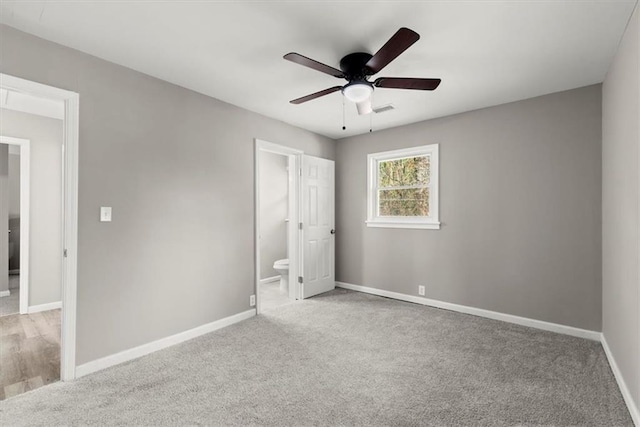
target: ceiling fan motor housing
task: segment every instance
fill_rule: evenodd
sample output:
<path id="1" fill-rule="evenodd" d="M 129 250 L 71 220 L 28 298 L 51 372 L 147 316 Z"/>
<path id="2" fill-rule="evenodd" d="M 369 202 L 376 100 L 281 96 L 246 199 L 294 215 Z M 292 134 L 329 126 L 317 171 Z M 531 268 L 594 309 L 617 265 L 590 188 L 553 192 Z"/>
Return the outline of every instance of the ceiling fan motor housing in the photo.
<path id="1" fill-rule="evenodd" d="M 364 81 L 367 76 L 372 74 L 365 64 L 372 58 L 372 54 L 361 52 L 355 52 L 347 55 L 340 60 L 340 68 L 343 72 L 346 79 L 350 82 L 356 80 Z"/>

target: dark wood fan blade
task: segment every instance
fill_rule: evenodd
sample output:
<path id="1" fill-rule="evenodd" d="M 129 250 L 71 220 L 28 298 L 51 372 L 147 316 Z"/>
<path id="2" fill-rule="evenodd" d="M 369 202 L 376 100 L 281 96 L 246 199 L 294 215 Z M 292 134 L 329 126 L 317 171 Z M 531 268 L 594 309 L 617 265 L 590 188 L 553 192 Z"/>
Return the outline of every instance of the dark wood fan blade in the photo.
<path id="1" fill-rule="evenodd" d="M 302 55 L 292 52 L 292 53 L 285 54 L 283 58 L 290 61 L 336 77 L 340 78 L 344 77 L 343 72 L 337 69 L 321 63 L 312 59 L 306 57 Z"/>
<path id="2" fill-rule="evenodd" d="M 295 104 L 299 104 L 318 98 L 329 94 L 340 90 L 343 88 L 340 86 L 334 86 L 336 87 L 329 88 L 309 95 L 290 101 L 290 103 Z"/>
<path id="3" fill-rule="evenodd" d="M 410 78 L 381 77 L 375 80 L 374 86 L 382 88 L 404 89 L 421 90 L 435 90 L 441 82 L 441 79 Z"/>
<path id="4" fill-rule="evenodd" d="M 369 59 L 366 65 L 370 75 L 376 74 L 396 58 L 418 40 L 420 37 L 417 33 L 407 28 L 402 27 L 398 30 L 387 42 L 373 57 Z"/>

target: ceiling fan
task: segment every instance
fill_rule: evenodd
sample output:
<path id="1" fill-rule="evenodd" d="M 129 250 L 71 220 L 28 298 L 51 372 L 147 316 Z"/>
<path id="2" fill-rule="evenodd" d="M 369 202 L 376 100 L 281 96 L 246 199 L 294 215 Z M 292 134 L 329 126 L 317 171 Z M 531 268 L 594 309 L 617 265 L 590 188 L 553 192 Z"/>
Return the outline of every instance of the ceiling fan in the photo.
<path id="1" fill-rule="evenodd" d="M 340 60 L 340 70 L 293 52 L 283 55 L 285 59 L 333 76 L 346 79 L 348 83 L 343 86 L 336 86 L 290 101 L 293 104 L 300 104 L 341 90 L 347 99 L 355 103 L 359 114 L 368 114 L 372 112 L 371 95 L 375 88 L 408 89 L 413 90 L 433 90 L 437 88 L 441 81 L 440 79 L 414 78 L 381 77 L 371 82 L 367 79 L 381 70 L 417 41 L 420 37 L 416 32 L 404 27 L 398 30 L 375 55 L 359 52 L 348 54 Z"/>

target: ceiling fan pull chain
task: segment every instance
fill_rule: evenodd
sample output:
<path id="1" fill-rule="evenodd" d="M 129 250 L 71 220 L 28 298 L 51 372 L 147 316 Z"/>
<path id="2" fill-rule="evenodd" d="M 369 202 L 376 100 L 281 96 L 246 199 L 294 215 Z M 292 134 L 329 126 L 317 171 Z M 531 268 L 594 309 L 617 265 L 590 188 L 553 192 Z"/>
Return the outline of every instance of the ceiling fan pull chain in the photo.
<path id="1" fill-rule="evenodd" d="M 372 111 L 369 113 L 370 121 L 370 129 L 369 131 L 371 134 L 372 130 L 372 118 L 374 114 L 373 109 L 372 107 Z M 371 106 L 373 106 L 373 92 L 371 95 Z"/>
<path id="2" fill-rule="evenodd" d="M 345 121 L 345 97 L 343 93 L 342 98 L 342 106 L 343 112 L 342 116 L 343 120 L 343 124 L 342 129 L 343 131 L 346 130 Z"/>

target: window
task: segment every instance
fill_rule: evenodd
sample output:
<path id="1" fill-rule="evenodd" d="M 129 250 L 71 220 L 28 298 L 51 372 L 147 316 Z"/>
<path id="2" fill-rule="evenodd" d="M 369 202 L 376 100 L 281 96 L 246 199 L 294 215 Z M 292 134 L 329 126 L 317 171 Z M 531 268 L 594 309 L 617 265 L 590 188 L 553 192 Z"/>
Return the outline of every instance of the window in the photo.
<path id="1" fill-rule="evenodd" d="M 371 154 L 368 155 L 368 213 L 367 226 L 372 227 L 407 228 L 440 229 L 438 210 L 438 144 L 432 144 L 418 147 Z"/>

